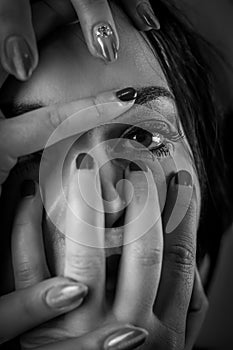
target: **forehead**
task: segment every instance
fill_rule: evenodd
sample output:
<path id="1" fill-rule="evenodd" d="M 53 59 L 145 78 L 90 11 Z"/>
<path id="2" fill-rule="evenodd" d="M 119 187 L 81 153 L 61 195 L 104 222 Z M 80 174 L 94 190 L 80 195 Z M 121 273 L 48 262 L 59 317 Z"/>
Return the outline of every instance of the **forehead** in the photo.
<path id="1" fill-rule="evenodd" d="M 111 64 L 105 64 L 102 60 L 92 57 L 87 49 L 79 24 L 71 24 L 59 31 L 54 36 L 47 39 L 43 44 L 40 51 L 40 62 L 38 67 L 29 81 L 25 83 L 16 82 L 16 80 L 10 79 L 6 86 L 3 100 L 7 102 L 13 99 L 17 102 L 23 103 L 32 102 L 41 102 L 46 105 L 51 103 L 64 102 L 95 95 L 103 91 L 131 86 L 137 87 L 152 86 L 159 86 L 168 88 L 166 80 L 157 59 L 151 48 L 141 33 L 134 28 L 124 14 L 118 9 L 114 8 L 115 19 L 120 39 L 120 44 L 119 57 L 117 61 Z"/>

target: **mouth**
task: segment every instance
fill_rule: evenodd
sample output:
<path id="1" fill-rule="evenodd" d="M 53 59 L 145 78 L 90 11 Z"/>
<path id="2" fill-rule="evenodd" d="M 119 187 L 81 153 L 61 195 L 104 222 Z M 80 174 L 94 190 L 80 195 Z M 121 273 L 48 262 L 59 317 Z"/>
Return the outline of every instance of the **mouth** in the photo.
<path id="1" fill-rule="evenodd" d="M 124 234 L 125 213 L 126 212 L 123 212 L 123 214 L 116 220 L 111 228 L 105 228 L 105 249 L 106 257 L 117 254 L 121 255 L 122 253 L 123 242 Z"/>
<path id="2" fill-rule="evenodd" d="M 114 227 L 109 228 L 105 228 L 105 239 L 106 273 L 106 288 L 105 286 L 107 304 L 109 305 L 113 302 L 116 290 L 118 276 L 123 246 L 124 228 L 124 219 L 123 215 L 120 219 L 115 222 Z M 44 231 L 43 229 L 45 243 L 46 253 L 48 257 L 48 263 L 51 274 L 55 276 L 58 272 L 62 272 L 64 267 L 64 252 L 65 238 L 64 234 L 60 232 L 50 220 L 48 217 L 44 221 Z"/>
<path id="3" fill-rule="evenodd" d="M 104 249 L 106 258 L 107 258 L 113 255 L 120 255 L 122 254 L 124 235 L 124 215 L 121 215 L 112 227 L 105 227 L 105 244 Z M 43 227 L 43 234 L 45 242 L 50 246 L 50 250 L 53 250 L 52 246 L 60 247 L 59 251 L 61 251 L 65 244 L 65 235 L 61 232 L 44 212 L 43 221 L 42 219 Z"/>

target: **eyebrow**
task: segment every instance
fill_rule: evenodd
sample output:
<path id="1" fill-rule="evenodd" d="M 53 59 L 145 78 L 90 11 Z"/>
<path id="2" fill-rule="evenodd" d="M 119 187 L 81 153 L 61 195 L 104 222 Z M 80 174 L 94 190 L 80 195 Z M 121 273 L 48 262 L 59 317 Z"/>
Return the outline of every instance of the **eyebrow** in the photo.
<path id="1" fill-rule="evenodd" d="M 0 108 L 7 119 L 8 118 L 16 117 L 22 114 L 30 112 L 37 109 L 49 106 L 50 105 L 39 101 L 31 102 L 24 102 L 20 103 L 12 101 L 12 102 L 1 103 Z M 170 99 L 174 100 L 172 93 L 167 89 L 163 87 L 155 86 L 151 86 L 145 87 L 136 88 L 138 94 L 135 103 L 141 105 L 143 105 L 157 98 L 162 97 L 166 97 Z"/>

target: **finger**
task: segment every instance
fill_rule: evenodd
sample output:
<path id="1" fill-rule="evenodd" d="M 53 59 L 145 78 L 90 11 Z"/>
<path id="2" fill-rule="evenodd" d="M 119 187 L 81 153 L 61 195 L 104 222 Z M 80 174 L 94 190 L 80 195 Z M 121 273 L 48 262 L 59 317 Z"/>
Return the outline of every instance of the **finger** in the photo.
<path id="1" fill-rule="evenodd" d="M 130 17 L 134 23 L 137 28 L 142 31 L 147 31 L 153 29 L 159 30 L 160 29 L 160 25 L 159 21 L 154 12 L 150 4 L 149 0 L 121 0 L 122 5 L 127 13 Z"/>
<path id="2" fill-rule="evenodd" d="M 76 283 L 67 278 L 57 277 L 55 278 L 51 278 L 31 287 L 25 288 L 4 296 L 0 297 L 0 343 L 7 341 L 44 322 L 57 316 L 70 311 L 78 307 L 82 302 L 87 293 L 87 287 L 80 283 Z"/>
<path id="3" fill-rule="evenodd" d="M 41 226 L 42 222 L 42 210 L 43 208 L 38 188 L 34 181 L 26 180 L 23 184 L 21 192 L 23 199 L 18 209 L 13 227 L 12 240 L 12 258 L 15 283 L 16 289 L 24 288 L 35 284 L 49 277 L 49 273 L 46 261 L 43 242 Z"/>
<path id="4" fill-rule="evenodd" d="M 43 39 L 46 36 L 60 26 L 64 25 L 73 21 L 77 18 L 73 7 L 69 1 L 57 0 L 40 0 L 42 1 L 37 1 L 31 5 L 31 14 L 33 26 L 33 31 L 34 29 L 36 39 L 39 40 Z M 7 74 L 1 65 L 0 68 L 0 86 L 6 80 Z M 26 79 L 31 75 L 29 73 Z M 20 3 L 17 1 L 16 5 Z"/>
<path id="5" fill-rule="evenodd" d="M 187 312 L 191 296 L 194 276 L 196 246 L 197 214 L 196 198 L 192 183 L 191 175 L 186 171 L 181 171 L 172 178 L 169 186 L 164 215 L 164 231 L 166 232 L 166 228 L 170 215 L 174 211 L 180 215 L 179 211 L 185 211 L 184 219 L 177 225 L 173 227 L 173 230 L 169 233 L 165 233 L 164 242 L 164 251 L 163 266 L 160 285 L 155 305 L 155 313 L 164 324 L 178 332 L 183 332 L 185 328 Z M 191 198 L 190 203 L 187 202 L 187 198 Z M 184 208 L 184 202 L 186 205 Z"/>
<path id="6" fill-rule="evenodd" d="M 110 8 L 107 0 L 71 0 L 73 5 L 77 12 L 86 42 L 88 47 L 91 54 L 97 57 L 101 58 L 106 62 L 112 62 L 117 59 L 117 55 L 119 48 L 119 40 L 117 32 Z"/>
<path id="7" fill-rule="evenodd" d="M 38 55 L 35 37 L 31 19 L 31 10 L 29 0 L 13 1 L 15 0 L 2 0 L 0 7 L 0 54 L 1 64 L 8 73 L 12 74 L 17 78 L 21 80 L 25 80 L 29 78 L 33 71 L 36 67 L 38 62 Z"/>
<path id="8" fill-rule="evenodd" d="M 101 197 L 100 182 L 99 177 L 96 172 L 97 170 L 94 160 L 90 155 L 82 153 L 78 157 L 75 164 L 73 164 L 69 180 L 69 191 L 67 199 L 67 207 L 65 229 L 65 276 L 81 282 L 88 286 L 90 292 L 88 302 L 82 307 L 82 314 L 78 315 L 81 328 L 82 316 L 84 316 L 85 321 L 89 326 L 96 322 L 96 318 L 102 311 L 105 292 L 105 264 L 104 241 L 104 219 L 103 202 Z"/>
<path id="9" fill-rule="evenodd" d="M 102 93 L 92 98 L 88 98 L 61 105 L 57 104 L 52 106 L 46 107 L 27 113 L 15 118 L 0 120 L 1 135 L 2 135 L 0 144 L 1 148 L 9 150 L 8 153 L 16 157 L 31 153 L 41 149 L 45 146 L 52 133 L 63 123 L 62 127 L 58 134 L 50 141 L 49 145 L 74 134 L 83 132 L 112 120 L 132 107 L 136 97 L 136 91 L 130 87 L 116 92 L 114 91 Z"/>
<path id="10" fill-rule="evenodd" d="M 46 2 L 43 0 L 31 4 L 32 19 L 35 35 L 37 40 L 40 40 L 60 26 L 73 21 L 76 19 L 76 14 L 73 7 L 69 1 L 57 0 L 49 0 Z M 0 87 L 7 78 L 8 74 L 4 69 L 0 64 Z M 16 5 L 19 3 L 17 1 Z"/>
<path id="11" fill-rule="evenodd" d="M 18 157 L 35 152 L 53 144 L 65 138 L 88 130 L 108 122 L 125 112 L 133 106 L 136 96 L 136 91 L 132 88 L 128 88 L 115 92 L 108 92 L 100 94 L 95 97 L 76 101 L 68 104 L 45 107 L 22 115 L 18 117 L 0 120 L 1 139 L 0 140 L 0 158 L 1 170 L 0 177 L 1 183 L 5 180 L 10 170 L 15 164 Z"/>
<path id="12" fill-rule="evenodd" d="M 185 350 L 192 350 L 197 338 L 203 324 L 208 307 L 208 301 L 203 288 L 198 270 L 197 271 L 197 267 L 195 271 L 195 276 L 193 289 L 190 303 L 187 318 L 186 338 L 185 345 Z"/>
<path id="13" fill-rule="evenodd" d="M 68 350 L 79 349 L 92 350 L 96 350 L 127 349 L 136 349 L 145 342 L 148 335 L 147 331 L 141 328 L 135 327 L 130 325 L 116 324 L 112 324 L 99 328 L 92 332 L 90 332 L 78 338 L 71 339 L 57 343 L 50 344 L 42 347 L 37 348 L 37 350 L 62 350 L 64 349 Z"/>
<path id="14" fill-rule="evenodd" d="M 126 178 L 130 181 L 133 186 L 134 190 L 133 198 L 128 207 L 127 210 L 124 234 L 124 241 L 123 254 L 121 260 L 120 272 L 114 309 L 114 313 L 122 320 L 130 322 L 136 322 L 136 324 L 144 324 L 149 319 L 148 315 L 152 315 L 152 309 L 159 283 L 161 271 L 163 248 L 163 239 L 161 217 L 157 189 L 150 169 L 144 165 L 139 166 L 135 163 L 131 163 L 129 167 L 131 169 Z"/>

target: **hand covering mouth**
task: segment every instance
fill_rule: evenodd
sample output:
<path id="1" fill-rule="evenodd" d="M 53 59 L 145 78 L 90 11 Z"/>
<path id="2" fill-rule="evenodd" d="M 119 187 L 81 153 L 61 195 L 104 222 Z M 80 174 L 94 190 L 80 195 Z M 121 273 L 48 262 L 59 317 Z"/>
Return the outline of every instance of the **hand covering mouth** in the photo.
<path id="1" fill-rule="evenodd" d="M 106 268 L 106 299 L 109 304 L 111 304 L 114 298 L 116 288 L 119 269 L 123 245 L 123 239 L 124 225 L 117 227 L 105 228 L 105 244 Z M 52 276 L 58 275 L 62 275 L 64 272 L 65 248 L 65 235 L 56 228 L 56 227 L 48 217 L 44 217 L 43 224 L 43 231 L 47 260 L 50 272 Z M 120 225 L 124 220 L 123 216 L 115 223 Z"/>
<path id="2" fill-rule="evenodd" d="M 62 274 L 64 270 L 65 248 L 65 234 L 58 229 L 59 225 L 55 226 L 54 222 L 51 221 L 48 215 L 44 212 L 42 223 L 42 228 L 44 239 L 46 254 L 48 262 L 49 267 L 51 271 L 52 275 Z M 121 255 L 122 253 L 123 242 L 124 232 L 124 214 L 114 223 L 114 227 L 105 228 L 105 253 L 106 259 L 113 255 Z M 62 215 L 58 215 L 58 220 L 62 220 Z"/>

